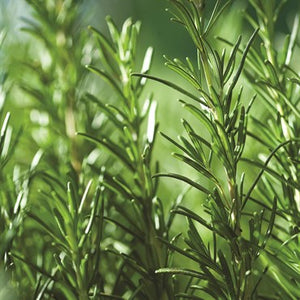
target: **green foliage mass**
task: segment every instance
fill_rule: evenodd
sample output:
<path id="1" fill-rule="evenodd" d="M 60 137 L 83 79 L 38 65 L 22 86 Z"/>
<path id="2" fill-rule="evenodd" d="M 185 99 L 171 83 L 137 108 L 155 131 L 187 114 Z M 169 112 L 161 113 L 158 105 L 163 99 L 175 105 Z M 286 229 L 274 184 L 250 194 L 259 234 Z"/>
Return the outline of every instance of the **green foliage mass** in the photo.
<path id="1" fill-rule="evenodd" d="M 173 32 L 167 32 L 175 41 L 185 34 L 189 50 L 182 44 L 181 59 L 164 56 L 166 69 L 161 69 L 153 58 L 155 48 L 143 45 L 152 31 L 145 27 L 146 37 L 141 34 L 141 22 L 128 17 L 121 26 L 110 17 L 105 18 L 107 28 L 98 27 L 88 18 L 96 4 L 91 1 L 67 0 L 25 0 L 22 16 L 15 29 L 2 12 L 0 43 L 0 299 L 64 299 L 68 300 L 107 299 L 141 300 L 208 299 L 300 299 L 299 243 L 300 219 L 299 146 L 300 142 L 299 67 L 295 58 L 299 53 L 299 7 L 290 10 L 293 0 L 245 0 L 241 1 L 171 0 L 164 2 L 174 24 Z M 2 11 L 12 12 L 17 8 L 3 1 Z M 155 0 L 151 14 L 159 13 Z M 152 24 L 157 30 L 161 24 Z M 161 40 L 156 47 L 165 43 Z"/>

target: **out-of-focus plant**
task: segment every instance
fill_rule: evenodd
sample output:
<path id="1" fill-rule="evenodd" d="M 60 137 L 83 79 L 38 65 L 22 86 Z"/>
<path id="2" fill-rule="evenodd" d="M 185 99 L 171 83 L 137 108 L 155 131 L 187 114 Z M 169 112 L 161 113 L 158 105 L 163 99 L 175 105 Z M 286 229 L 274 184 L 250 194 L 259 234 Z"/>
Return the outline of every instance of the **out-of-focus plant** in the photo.
<path id="1" fill-rule="evenodd" d="M 275 286 L 279 283 L 280 289 L 276 288 L 275 297 L 282 299 L 294 299 L 300 296 L 299 291 L 300 277 L 296 266 L 299 262 L 299 251 L 297 251 L 299 240 L 299 228 L 300 224 L 299 213 L 300 209 L 299 160 L 299 133 L 300 127 L 299 118 L 300 114 L 299 105 L 299 89 L 300 79 L 298 72 L 293 63 L 293 58 L 299 30 L 299 11 L 294 15 L 290 22 L 291 32 L 285 36 L 280 47 L 276 46 L 278 21 L 282 8 L 287 1 L 269 1 L 265 3 L 259 0 L 250 0 L 250 4 L 256 15 L 246 14 L 246 18 L 251 26 L 260 28 L 259 36 L 261 43 L 260 48 L 252 48 L 249 54 L 245 74 L 249 81 L 255 89 L 260 99 L 268 111 L 262 120 L 252 116 L 252 129 L 248 134 L 263 147 L 259 160 L 245 160 L 251 165 L 265 170 L 256 195 L 252 200 L 256 203 L 262 202 L 270 211 L 274 194 L 278 199 L 277 220 L 273 234 L 275 244 L 267 252 L 266 262 L 269 258 L 269 270 L 267 274 L 270 275 L 271 280 L 276 281 Z M 280 143 L 282 147 L 276 153 L 271 161 L 266 166 L 266 153 L 272 149 L 276 148 Z"/>
<path id="2" fill-rule="evenodd" d="M 32 35 L 30 51 L 30 58 L 23 62 L 25 76 L 21 79 L 20 86 L 30 97 L 32 101 L 28 108 L 29 112 L 29 117 L 32 123 L 31 135 L 34 143 L 37 147 L 47 150 L 45 154 L 52 169 L 58 172 L 66 172 L 65 166 L 70 162 L 75 169 L 79 172 L 81 168 L 83 156 L 89 149 L 80 146 L 75 136 L 77 128 L 86 128 L 90 130 L 92 121 L 89 107 L 79 100 L 84 87 L 83 83 L 86 72 L 82 62 L 87 55 L 85 46 L 86 32 L 83 28 L 80 7 L 82 1 L 78 0 L 67 1 L 57 0 L 42 1 L 38 0 L 26 0 L 32 10 L 32 18 L 23 18 L 24 25 L 22 30 Z M 80 113 L 85 110 L 85 114 Z"/>
<path id="3" fill-rule="evenodd" d="M 17 228 L 20 223 L 21 216 L 19 215 L 20 210 L 19 206 L 23 197 L 23 193 L 21 190 L 17 191 L 14 184 L 13 179 L 13 175 L 7 172 L 5 167 L 8 162 L 11 155 L 13 151 L 10 144 L 13 144 L 12 137 L 12 129 L 9 125 L 10 114 L 8 112 L 3 121 L 1 129 L 0 138 L 0 165 L 1 169 L 0 173 L 1 185 L 1 222 L 0 224 L 1 228 L 1 232 L 0 237 L 2 242 L 1 243 L 0 251 L 1 259 L 3 260 L 9 251 L 11 242 L 16 233 Z M 24 200 L 22 204 L 24 208 Z"/>
<path id="4" fill-rule="evenodd" d="M 89 196 L 92 184 L 92 180 L 88 183 L 83 193 L 79 194 L 80 188 L 77 181 L 76 173 L 74 170 L 69 176 L 69 180 L 66 188 L 60 182 L 44 173 L 45 179 L 49 184 L 49 189 L 41 191 L 41 195 L 40 199 L 44 201 L 43 206 L 39 208 L 39 215 L 34 211 L 27 212 L 28 217 L 33 220 L 37 227 L 44 231 L 49 238 L 44 241 L 40 255 L 39 260 L 24 256 L 21 251 L 17 249 L 13 251 L 11 255 L 15 260 L 20 261 L 30 280 L 29 285 L 33 294 L 36 299 L 47 299 L 50 297 L 62 299 L 100 299 L 102 287 L 103 282 L 99 272 L 100 252 L 100 244 L 102 232 L 103 214 L 103 188 L 99 182 L 91 197 Z M 27 296 L 31 295 L 27 292 Z"/>
<path id="5" fill-rule="evenodd" d="M 33 38 L 29 43 L 34 44 L 32 57 L 23 62 L 24 70 L 29 76 L 24 76 L 19 86 L 30 96 L 31 103 L 24 107 L 23 120 L 27 127 L 22 138 L 30 145 L 29 150 L 39 149 L 25 175 L 16 168 L 12 179 L 16 185 L 16 195 L 8 196 L 8 188 L 3 191 L 5 203 L 9 208 L 3 207 L 5 217 L 3 227 L 9 229 L 5 234 L 10 237 L 15 224 L 22 216 L 22 231 L 9 249 L 9 259 L 12 271 L 12 276 L 22 298 L 47 299 L 53 297 L 61 299 L 86 299 L 98 297 L 97 291 L 102 284 L 99 274 L 99 248 L 103 210 L 100 182 L 89 194 L 92 182 L 86 180 L 82 167 L 83 159 L 87 157 L 92 147 L 81 147 L 75 140 L 76 126 L 85 128 L 91 126 L 94 116 L 89 114 L 89 106 L 79 101 L 82 83 L 85 74 L 82 59 L 86 53 L 83 46 L 84 32 L 80 27 L 80 1 L 27 1 L 32 10 L 32 18 L 23 20 L 27 24 L 22 30 L 29 32 Z M 1 130 L 1 144 L 3 141 L 5 155 L 10 137 L 7 129 L 8 115 Z M 29 204 L 26 208 L 26 218 L 24 222 L 24 204 Z M 30 192 L 28 186 L 33 183 L 34 187 Z M 41 166 L 36 169 L 41 158 Z M 9 220 L 6 215 L 15 218 Z M 27 118 L 32 122 L 29 126 Z M 20 178 L 24 178 L 24 182 L 20 182 Z M 7 162 L 4 155 L 3 162 Z M 82 109 L 86 114 L 81 114 Z"/>
<path id="6" fill-rule="evenodd" d="M 23 230 L 25 211 L 28 199 L 32 176 L 40 157 L 40 151 L 35 155 L 29 170 L 24 170 L 14 161 L 15 149 L 19 141 L 21 132 L 15 135 L 13 134 L 13 130 L 10 124 L 11 113 L 4 114 L 4 109 L 8 88 L 6 82 L 7 74 L 2 73 L 0 87 L 0 116 L 1 120 L 0 139 L 0 224 L 0 238 L 1 242 L 0 249 L 0 276 L 1 280 L 0 291 L 0 299 L 10 299 L 17 296 L 12 285 L 8 282 L 11 277 L 14 269 L 14 265 L 10 255 L 14 242 L 19 237 Z"/>

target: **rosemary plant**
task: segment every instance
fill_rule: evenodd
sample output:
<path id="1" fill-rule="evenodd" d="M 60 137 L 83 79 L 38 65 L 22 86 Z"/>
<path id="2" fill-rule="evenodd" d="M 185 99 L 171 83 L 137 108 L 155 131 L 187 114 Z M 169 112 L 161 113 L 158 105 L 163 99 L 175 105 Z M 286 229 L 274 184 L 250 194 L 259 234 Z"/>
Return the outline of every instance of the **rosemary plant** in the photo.
<path id="1" fill-rule="evenodd" d="M 13 202 L 11 198 L 15 197 L 17 195 L 10 195 L 5 187 L 6 183 L 8 185 L 12 183 L 9 177 L 11 174 L 9 176 L 5 176 L 5 166 L 7 163 L 12 152 L 10 148 L 11 138 L 11 128 L 8 127 L 10 115 L 11 114 L 7 113 L 2 125 L 1 130 L 0 150 L 1 166 L 1 181 L 2 185 L 1 208 L 1 250 L 0 248 L 1 259 L 4 259 L 5 255 L 10 248 L 10 244 L 12 239 L 15 234 L 16 229 L 19 223 L 18 219 L 18 209 L 13 207 L 12 206 Z"/>
<path id="2" fill-rule="evenodd" d="M 17 163 L 11 164 L 15 154 L 15 148 L 19 141 L 21 132 L 16 135 L 13 134 L 13 130 L 10 124 L 11 114 L 8 112 L 4 115 L 4 109 L 8 90 L 6 82 L 7 75 L 2 74 L 0 89 L 1 104 L 0 107 L 0 114 L 2 123 L 0 133 L 0 185 L 1 189 L 0 196 L 0 203 L 1 207 L 0 216 L 0 226 L 1 232 L 0 237 L 1 241 L 0 252 L 0 274 L 1 280 L 0 291 L 1 299 L 11 299 L 18 295 L 14 291 L 13 286 L 8 283 L 13 280 L 15 267 L 12 259 L 10 253 L 13 248 L 14 240 L 20 235 L 23 230 L 23 223 L 25 215 L 25 209 L 28 199 L 32 175 L 37 165 L 39 158 L 39 153 L 35 156 L 29 169 L 24 171 Z"/>
<path id="3" fill-rule="evenodd" d="M 6 97 L 9 89 L 7 81 L 7 72 L 1 72 L 0 75 L 1 80 L 0 85 L 0 117 L 1 121 L 0 140 L 0 180 L 1 188 L 0 197 L 1 211 L 0 226 L 1 230 L 0 239 L 1 239 L 0 254 L 1 259 L 0 266 L 0 273 L 3 267 L 7 272 L 11 266 L 11 262 L 8 256 L 8 252 L 11 250 L 12 241 L 17 234 L 19 226 L 22 222 L 23 214 L 23 209 L 27 201 L 28 192 L 26 182 L 26 176 L 20 177 L 20 167 L 16 165 L 11 166 L 9 162 L 13 159 L 14 149 L 19 140 L 20 134 L 14 136 L 12 127 L 10 125 L 11 114 L 9 112 L 5 113 Z M 2 58 L 2 47 L 5 41 L 5 36 L 4 31 L 1 31 L 0 38 L 0 54 Z"/>
<path id="4" fill-rule="evenodd" d="M 158 180 L 153 182 L 151 177 L 153 168 L 152 155 L 157 129 L 155 118 L 156 112 L 156 104 L 151 93 L 144 101 L 142 93 L 146 82 L 145 78 L 134 79 L 130 76 L 132 71 L 137 68 L 136 60 L 137 52 L 137 39 L 140 28 L 140 22 L 133 23 L 131 19 L 125 21 L 120 32 L 109 16 L 107 22 L 110 35 L 110 40 L 94 28 L 90 28 L 94 34 L 99 46 L 101 69 L 91 65 L 86 67 L 103 79 L 111 86 L 116 99 L 114 103 L 107 103 L 91 94 L 87 94 L 86 98 L 97 104 L 100 110 L 110 122 L 114 132 L 109 136 L 103 132 L 95 137 L 85 133 L 79 134 L 107 149 L 120 163 L 119 170 L 117 174 L 113 169 L 105 168 L 103 183 L 111 192 L 109 199 L 117 212 L 111 211 L 112 216 L 104 216 L 105 220 L 114 224 L 117 228 L 130 236 L 130 238 L 120 239 L 124 246 L 121 251 L 110 244 L 107 250 L 112 254 L 108 259 L 115 259 L 114 256 L 118 256 L 123 260 L 111 292 L 115 295 L 120 295 L 132 300 L 136 297 L 143 299 L 173 299 L 172 287 L 167 277 L 155 273 L 156 269 L 166 266 L 168 254 L 167 248 L 159 243 L 156 236 L 168 238 L 168 225 L 165 221 L 162 201 L 157 195 Z M 141 70 L 144 74 L 149 71 L 153 49 L 149 47 L 146 52 Z M 146 120 L 148 129 L 144 130 L 142 126 Z"/>
<path id="5" fill-rule="evenodd" d="M 211 14 L 207 16 L 202 2 L 174 0 L 172 12 L 174 21 L 184 26 L 192 39 L 195 46 L 197 61 L 196 65 L 188 57 L 185 62 L 176 59 L 172 60 L 168 59 L 166 65 L 190 83 L 196 92 L 191 92 L 165 80 L 147 75 L 140 75 L 163 83 L 177 90 L 195 102 L 193 103 L 180 100 L 183 105 L 203 126 L 208 132 L 210 139 L 204 139 L 201 133 L 192 127 L 189 121 L 183 119 L 182 123 L 189 139 L 180 136 L 181 144 L 164 134 L 162 135 L 184 153 L 173 155 L 193 168 L 212 183 L 213 188 L 211 189 L 181 174 L 161 174 L 155 175 L 171 177 L 186 182 L 206 195 L 204 206 L 204 212 L 194 212 L 184 206 L 177 206 L 172 213 L 188 217 L 188 233 L 184 241 L 188 248 L 183 249 L 165 240 L 162 243 L 198 264 L 200 269 L 174 268 L 163 268 L 156 271 L 160 273 L 181 274 L 190 278 L 184 292 L 177 295 L 178 297 L 200 299 L 205 295 L 217 299 L 250 299 L 256 297 L 258 284 L 261 279 L 259 274 L 263 273 L 263 266 L 258 259 L 261 252 L 265 248 L 273 228 L 277 205 L 277 199 L 273 198 L 271 214 L 267 220 L 257 213 L 249 214 L 245 212 L 245 205 L 257 184 L 258 178 L 246 191 L 244 187 L 245 173 L 239 173 L 241 158 L 246 142 L 248 115 L 255 96 L 249 101 L 248 108 L 242 103 L 243 89 L 237 87 L 249 50 L 258 31 L 256 28 L 244 49 L 237 68 L 237 56 L 241 41 L 241 36 L 234 45 L 228 58 L 225 50 L 219 52 L 208 39 L 211 30 L 224 10 L 228 6 L 229 1 L 222 5 L 221 1 L 215 1 L 215 6 Z M 196 222 L 210 231 L 212 235 L 212 247 L 206 244 L 195 224 Z M 217 175 L 221 165 L 224 171 L 222 177 L 226 179 L 226 184 Z M 202 216 L 203 213 L 209 215 L 210 221 Z M 268 224 L 266 230 L 263 225 L 266 220 Z M 245 230 L 247 220 L 248 226 Z"/>
<path id="6" fill-rule="evenodd" d="M 78 87 L 85 73 L 81 61 L 83 54 L 83 33 L 78 31 L 80 1 L 51 1 L 27 1 L 33 10 L 34 22 L 30 19 L 24 19 L 27 25 L 22 29 L 33 35 L 36 44 L 41 45 L 35 49 L 35 58 L 22 63 L 31 73 L 31 79 L 24 78 L 20 86 L 36 103 L 33 108 L 29 107 L 31 120 L 35 123 L 32 127 L 29 138 L 39 149 L 33 160 L 28 173 L 27 186 L 34 180 L 34 187 L 31 191 L 23 184 L 12 213 L 18 217 L 19 207 L 24 208 L 28 195 L 30 200 L 26 209 L 26 220 L 22 223 L 23 233 L 14 240 L 14 246 L 10 248 L 9 258 L 13 263 L 14 270 L 13 275 L 17 280 L 21 296 L 25 298 L 46 299 L 50 297 L 68 299 L 88 299 L 98 297 L 98 290 L 102 283 L 99 279 L 99 243 L 101 236 L 103 205 L 101 205 L 103 189 L 99 181 L 93 189 L 91 180 L 87 182 L 83 170 L 81 173 L 83 153 L 89 154 L 90 148 L 82 148 L 75 142 L 75 116 L 83 105 L 87 114 L 78 117 L 77 122 L 92 124 L 92 120 L 88 114 L 89 108 L 83 103 L 79 103 Z M 21 246 L 22 239 L 27 246 L 35 242 L 35 248 Z M 41 157 L 43 165 L 37 169 Z M 3 132 L 5 133 L 7 122 L 5 122 Z M 44 242 L 36 243 L 39 239 Z"/>
<path id="7" fill-rule="evenodd" d="M 22 19 L 22 37 L 28 37 L 19 43 L 24 51 L 21 65 L 12 48 L 18 43 L 7 38 L 8 47 L 0 49 L 0 299 L 64 299 L 68 300 L 109 299 L 137 300 L 230 299 L 299 299 L 300 274 L 299 269 L 300 194 L 299 175 L 299 91 L 300 79 L 296 58 L 298 51 L 299 15 L 294 13 L 286 28 L 291 28 L 282 44 L 278 47 L 285 15 L 284 6 L 293 2 L 286 0 L 245 0 L 241 1 L 169 0 L 172 20 L 186 30 L 193 46 L 194 56 L 186 59 L 171 59 L 165 56 L 165 64 L 181 80 L 174 84 L 173 77 L 149 75 L 154 48 L 150 47 L 141 55 L 140 23 L 127 18 L 120 30 L 110 16 L 106 18 L 108 35 L 92 26 L 87 29 L 83 27 L 92 2 L 76 0 L 25 0 L 31 16 Z M 159 82 L 180 94 L 183 133 L 175 140 L 167 127 L 158 135 L 157 105 L 153 93 L 145 83 L 152 79 L 156 98 L 166 98 L 155 85 Z M 232 14 L 246 21 L 238 39 L 224 36 L 220 26 L 228 28 L 227 12 L 230 8 Z M 167 165 L 156 141 L 162 137 L 176 153 L 172 154 L 184 168 L 177 170 Z M 186 187 L 172 204 L 173 185 L 179 182 Z M 245 10 L 243 15 L 235 11 L 242 2 Z M 2 63 L 6 56 L 11 65 Z M 176 124 L 177 114 L 172 120 Z"/>
<path id="8" fill-rule="evenodd" d="M 29 116 L 36 127 L 32 132 L 33 144 L 42 149 L 48 150 L 46 154 L 52 169 L 58 168 L 57 173 L 66 172 L 66 169 L 59 169 L 69 162 L 79 172 L 81 168 L 83 154 L 79 152 L 83 149 L 76 143 L 80 142 L 75 138 L 76 127 L 84 127 L 91 122 L 89 112 L 89 108 L 79 101 L 80 97 L 79 87 L 85 76 L 85 70 L 81 63 L 84 56 L 84 33 L 80 19 L 80 1 L 63 1 L 59 0 L 51 1 L 28 0 L 27 2 L 33 10 L 32 15 L 34 19 L 28 18 L 22 18 L 25 23 L 21 30 L 28 33 L 33 37 L 32 43 L 36 46 L 31 58 L 23 63 L 23 67 L 30 76 L 21 79 L 20 86 L 30 97 L 32 108 Z M 86 110 L 86 117 L 77 113 L 82 110 Z M 49 145 L 48 142 L 53 140 L 57 143 Z"/>
<path id="9" fill-rule="evenodd" d="M 275 44 L 277 22 L 282 8 L 286 1 L 270 1 L 266 3 L 256 0 L 250 2 L 256 14 L 254 18 L 246 13 L 246 18 L 253 27 L 260 27 L 260 38 L 262 43 L 260 49 L 251 49 L 248 61 L 248 67 L 245 71 L 246 76 L 266 106 L 269 112 L 263 122 L 252 116 L 255 132 L 251 131 L 249 135 L 257 141 L 268 151 L 278 148 L 272 160 L 264 168 L 264 155 L 261 155 L 262 161 L 247 161 L 257 167 L 265 170 L 257 197 L 252 201 L 263 202 L 269 210 L 271 199 L 276 195 L 278 202 L 277 220 L 273 239 L 279 244 L 266 251 L 271 263 L 268 273 L 280 286 L 279 290 L 275 292 L 275 297 L 287 299 L 299 298 L 299 272 L 293 268 L 299 261 L 296 252 L 298 241 L 300 200 L 299 195 L 299 166 L 298 162 L 299 146 L 299 139 L 298 135 L 299 129 L 299 98 L 298 93 L 300 80 L 298 73 L 293 67 L 292 61 L 299 29 L 299 13 L 294 16 L 291 33 L 286 36 L 282 47 L 278 48 Z M 283 263 L 287 258 L 290 262 L 289 266 Z M 286 280 L 287 273 L 292 280 Z"/>

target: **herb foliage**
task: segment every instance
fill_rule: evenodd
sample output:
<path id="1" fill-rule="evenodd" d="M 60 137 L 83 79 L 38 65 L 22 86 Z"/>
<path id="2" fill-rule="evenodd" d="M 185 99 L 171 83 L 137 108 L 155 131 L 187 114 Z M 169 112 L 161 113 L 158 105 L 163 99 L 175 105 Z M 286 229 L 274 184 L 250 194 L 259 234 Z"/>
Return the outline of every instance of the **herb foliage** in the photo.
<path id="1" fill-rule="evenodd" d="M 172 21 L 185 30 L 192 43 L 194 56 L 183 59 L 165 57 L 165 66 L 180 79 L 179 83 L 151 70 L 153 47 L 141 50 L 140 36 L 141 22 L 128 19 L 119 27 L 110 16 L 106 18 L 107 33 L 85 23 L 85 3 L 78 0 L 25 0 L 31 15 L 23 19 L 21 34 L 27 37 L 26 53 L 16 60 L 22 76 L 15 75 L 13 67 L 3 63 L 0 67 L 0 236 L 1 274 L 0 299 L 149 299 L 298 299 L 300 282 L 298 241 L 300 221 L 299 148 L 299 91 L 300 79 L 294 53 L 298 53 L 299 14 L 295 15 L 282 45 L 278 47 L 278 22 L 282 22 L 283 10 L 289 1 L 242 0 L 245 6 L 243 29 L 235 40 L 222 35 L 222 27 L 230 23 L 226 13 L 237 8 L 236 1 L 174 0 L 166 1 Z M 178 116 L 173 117 L 174 124 L 181 122 L 183 133 L 176 139 L 161 125 L 158 133 L 161 95 L 156 90 L 161 84 L 179 94 L 179 104 L 169 97 L 170 105 L 178 106 Z M 175 152 L 171 154 L 183 167 L 177 170 L 165 165 L 157 139 L 164 139 Z M 9 58 L 9 41 L 4 30 L 0 34 L 0 56 Z M 174 200 L 169 196 L 178 182 L 187 187 Z M 22 104 L 9 101 L 19 95 L 24 99 Z M 22 111 L 22 121 L 16 120 Z"/>

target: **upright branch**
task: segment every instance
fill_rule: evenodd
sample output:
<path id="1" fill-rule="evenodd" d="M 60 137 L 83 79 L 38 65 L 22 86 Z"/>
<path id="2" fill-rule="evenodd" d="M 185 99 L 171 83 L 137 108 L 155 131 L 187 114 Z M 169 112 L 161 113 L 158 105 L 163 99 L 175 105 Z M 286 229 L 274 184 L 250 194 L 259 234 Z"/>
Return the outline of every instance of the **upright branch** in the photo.
<path id="1" fill-rule="evenodd" d="M 39 117 L 33 118 L 36 128 L 42 130 L 48 139 L 56 140 L 55 146 L 52 152 L 53 154 L 49 163 L 53 165 L 61 165 L 56 163 L 61 160 L 65 165 L 70 161 L 79 174 L 81 167 L 83 154 L 78 144 L 78 139 L 76 139 L 76 128 L 86 126 L 82 121 L 86 120 L 77 113 L 83 109 L 89 112 L 79 101 L 78 88 L 86 72 L 81 62 L 84 55 L 83 43 L 84 35 L 84 31 L 80 29 L 80 1 L 76 0 L 68 1 L 56 0 L 50 5 L 47 1 L 33 0 L 26 0 L 33 10 L 33 19 L 22 18 L 25 24 L 22 30 L 32 35 L 35 46 L 33 57 L 22 64 L 31 75 L 30 78 L 25 77 L 21 79 L 20 86 L 31 98 L 35 104 L 35 114 L 40 114 L 46 120 L 40 125 L 38 121 Z M 47 145 L 37 138 L 35 134 L 32 139 L 38 146 L 47 150 Z"/>
<path id="2" fill-rule="evenodd" d="M 258 249 L 263 250 L 272 229 L 276 208 L 275 200 L 268 230 L 265 234 L 260 226 L 256 227 L 255 220 L 261 225 L 263 221 L 262 217 L 257 221 L 257 217 L 250 215 L 250 239 L 243 229 L 244 185 L 245 173 L 239 174 L 239 168 L 242 154 L 246 144 L 247 122 L 249 112 L 255 96 L 249 102 L 248 107 L 244 107 L 242 88 L 238 90 L 237 85 L 247 58 L 251 46 L 258 32 L 257 27 L 242 52 L 242 57 L 238 60 L 239 48 L 241 44 L 241 37 L 233 44 L 229 56 L 224 49 L 221 53 L 209 39 L 210 32 L 230 2 L 215 1 L 215 6 L 209 16 L 205 8 L 205 1 L 183 0 L 171 0 L 173 21 L 185 27 L 195 46 L 197 64 L 187 57 L 185 61 L 167 59 L 166 65 L 194 87 L 193 93 L 183 87 L 154 76 L 134 74 L 161 82 L 175 89 L 191 99 L 193 103 L 183 100 L 179 100 L 183 105 L 203 126 L 209 134 L 209 139 L 205 139 L 191 125 L 188 121 L 183 120 L 183 124 L 190 141 L 184 137 L 180 137 L 182 145 L 164 134 L 162 135 L 181 150 L 183 154 L 173 154 L 177 158 L 183 161 L 198 172 L 212 184 L 212 189 L 181 174 L 158 174 L 158 176 L 167 176 L 186 182 L 206 195 L 205 206 L 205 212 L 210 215 L 211 220 L 207 221 L 198 214 L 182 206 L 175 208 L 173 212 L 187 217 L 189 226 L 188 237 L 185 241 L 189 249 L 182 249 L 164 240 L 161 241 L 174 250 L 198 263 L 200 270 L 195 270 L 164 268 L 157 271 L 159 273 L 184 274 L 191 278 L 185 292 L 179 296 L 190 297 L 190 293 L 196 295 L 195 287 L 216 299 L 251 299 L 255 294 L 260 279 L 255 275 L 255 262 L 259 255 Z M 194 222 L 198 223 L 212 232 L 213 248 L 205 245 L 203 238 L 196 228 Z M 255 239 L 256 234 L 264 236 L 263 240 Z M 231 251 L 223 250 L 224 243 Z M 220 164 L 224 169 L 220 174 Z M 227 186 L 223 185 L 226 177 Z"/>
<path id="3" fill-rule="evenodd" d="M 153 166 L 152 153 L 157 130 L 157 124 L 155 118 L 157 105 L 151 93 L 145 101 L 143 91 L 146 82 L 145 78 L 133 78 L 130 73 L 137 68 L 136 58 L 137 54 L 137 39 L 140 28 L 140 22 L 133 23 L 131 19 L 125 21 L 120 32 L 109 16 L 107 22 L 110 35 L 110 40 L 95 28 L 90 27 L 98 43 L 99 47 L 101 69 L 93 65 L 86 66 L 89 70 L 99 76 L 110 86 L 116 101 L 109 104 L 107 100 L 100 99 L 91 94 L 87 94 L 86 98 L 96 104 L 100 112 L 106 116 L 115 133 L 110 136 L 104 132 L 94 137 L 84 133 L 78 133 L 106 149 L 120 162 L 121 170 L 118 175 L 107 167 L 105 172 L 103 184 L 113 193 L 112 199 L 119 215 L 118 219 L 112 218 L 106 218 L 133 237 L 130 241 L 123 240 L 131 249 L 129 253 L 119 253 L 113 248 L 108 250 L 113 254 L 121 257 L 124 262 L 123 268 L 136 272 L 140 278 L 139 282 L 127 278 L 131 284 L 126 287 L 144 299 L 172 299 L 172 287 L 164 276 L 153 273 L 157 269 L 166 265 L 167 253 L 167 248 L 161 246 L 156 237 L 168 237 L 168 229 L 164 219 L 163 205 L 157 194 L 157 182 L 152 182 L 152 170 Z M 149 69 L 153 50 L 150 46 L 146 51 L 142 67 L 142 72 L 147 73 Z M 113 294 L 121 294 L 125 292 L 121 289 L 118 290 L 118 283 L 122 276 L 118 276 Z M 143 130 L 143 124 L 147 119 L 147 130 Z M 135 248 L 142 249 L 140 253 L 135 252 Z"/>
<path id="4" fill-rule="evenodd" d="M 260 49 L 252 49 L 249 59 L 249 67 L 246 73 L 249 80 L 255 87 L 262 100 L 263 100 L 272 115 L 266 116 L 267 120 L 272 126 L 265 127 L 263 123 L 257 122 L 257 126 L 262 129 L 265 134 L 272 137 L 263 139 L 268 142 L 267 146 L 274 148 L 279 143 L 293 139 L 298 138 L 298 133 L 299 125 L 298 120 L 300 115 L 299 106 L 299 98 L 297 90 L 299 83 L 299 78 L 291 63 L 299 29 L 299 15 L 295 15 L 291 34 L 286 36 L 284 46 L 279 50 L 275 45 L 275 32 L 276 22 L 280 13 L 284 0 L 277 4 L 276 1 L 269 1 L 267 4 L 262 1 L 254 0 L 250 1 L 256 12 L 256 20 L 246 13 L 246 18 L 252 26 L 261 26 L 260 37 L 262 43 Z M 281 151 L 286 155 L 283 155 L 279 161 L 273 163 L 277 172 L 284 174 L 285 178 L 296 183 L 300 171 L 299 165 L 295 160 L 299 150 L 299 143 L 291 143 Z M 300 210 L 300 192 L 298 187 L 292 190 L 293 196 L 293 204 L 289 203 L 291 199 L 285 199 L 287 202 L 282 209 L 287 210 L 290 204 L 295 213 L 292 213 L 293 226 L 298 226 L 300 220 L 296 216 Z M 253 137 L 257 139 L 257 135 L 253 134 Z M 252 121 L 256 122 L 255 117 Z"/>
<path id="5" fill-rule="evenodd" d="M 279 27 L 278 20 L 283 6 L 287 1 L 273 1 L 250 0 L 255 15 L 246 12 L 245 16 L 249 24 L 255 27 L 260 26 L 260 48 L 251 48 L 245 74 L 251 84 L 255 89 L 259 97 L 270 113 L 264 115 L 262 120 L 252 116 L 252 123 L 255 127 L 255 132 L 249 132 L 252 138 L 256 140 L 262 147 L 261 161 L 245 160 L 250 164 L 260 168 L 266 163 L 265 153 L 282 145 L 286 145 L 278 150 L 273 160 L 268 165 L 262 177 L 255 196 L 254 201 L 265 202 L 269 207 L 275 194 L 278 198 L 279 220 L 276 225 L 277 229 L 274 235 L 278 236 L 279 249 L 271 249 L 268 253 L 268 258 L 273 260 L 276 270 L 281 270 L 282 262 L 288 259 L 292 266 L 300 261 L 291 254 L 298 247 L 300 223 L 299 213 L 300 209 L 300 189 L 299 180 L 300 170 L 298 157 L 299 153 L 299 132 L 300 126 L 299 119 L 300 115 L 299 104 L 299 90 L 300 78 L 293 62 L 299 30 L 299 12 L 294 15 L 291 23 L 291 31 L 282 40 L 282 44 L 278 47 L 278 31 Z M 290 281 L 285 280 L 286 272 L 270 270 L 271 281 L 279 283 L 281 288 L 278 294 L 280 298 L 294 297 L 298 298 L 300 294 L 297 287 L 300 279 L 299 274 L 292 272 L 289 276 L 294 279 Z M 283 231 L 280 227 L 281 222 L 287 222 L 287 226 Z"/>

